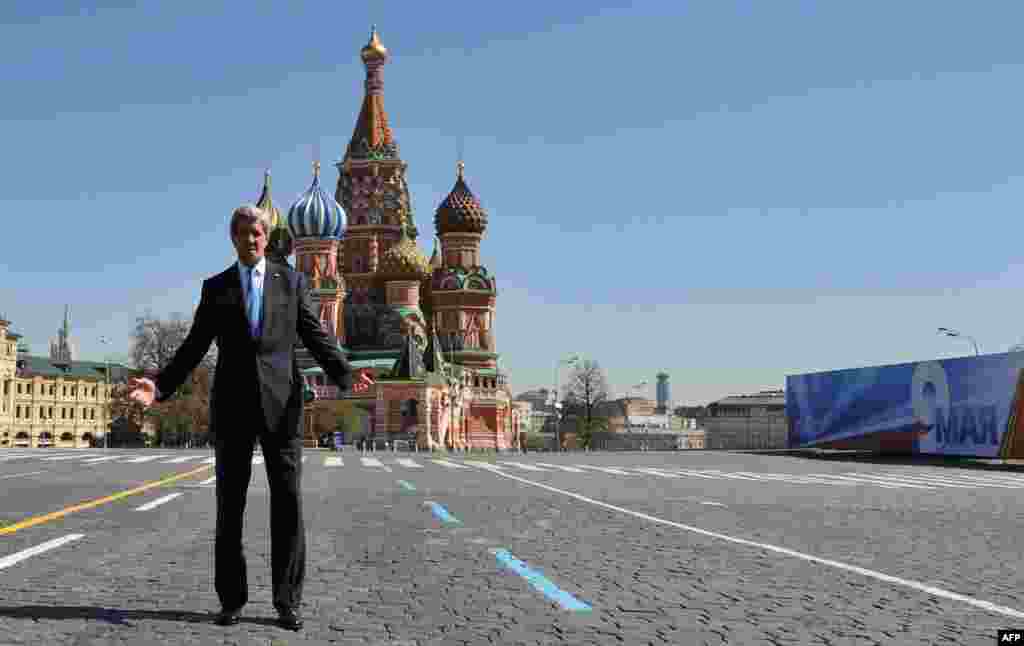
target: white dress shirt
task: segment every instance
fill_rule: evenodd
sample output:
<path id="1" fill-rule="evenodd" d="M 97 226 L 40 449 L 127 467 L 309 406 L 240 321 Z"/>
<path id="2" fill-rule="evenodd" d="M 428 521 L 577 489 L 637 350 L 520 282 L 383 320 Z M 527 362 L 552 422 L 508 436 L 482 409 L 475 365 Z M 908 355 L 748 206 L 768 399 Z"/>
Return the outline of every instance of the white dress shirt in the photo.
<path id="1" fill-rule="evenodd" d="M 266 269 L 266 258 L 262 257 L 256 264 L 252 274 L 253 288 L 263 296 L 263 288 Z M 243 296 L 246 300 L 246 311 L 248 311 L 248 300 L 250 295 L 249 274 L 249 268 L 239 260 L 235 263 L 239 271 L 243 292 Z"/>

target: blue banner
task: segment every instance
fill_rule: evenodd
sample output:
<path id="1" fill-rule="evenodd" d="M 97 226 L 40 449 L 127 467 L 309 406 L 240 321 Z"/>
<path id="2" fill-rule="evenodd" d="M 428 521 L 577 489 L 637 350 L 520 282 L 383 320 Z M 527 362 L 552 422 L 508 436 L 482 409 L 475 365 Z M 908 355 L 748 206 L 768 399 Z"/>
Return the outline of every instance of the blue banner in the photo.
<path id="1" fill-rule="evenodd" d="M 786 380 L 786 405 L 790 447 L 851 448 L 875 450 L 880 452 L 961 455 L 981 457 L 1016 457 L 1024 452 L 1024 442 L 1017 439 L 1016 427 L 1024 416 L 1024 380 L 1024 352 L 1008 353 L 843 370 L 788 376 Z"/>

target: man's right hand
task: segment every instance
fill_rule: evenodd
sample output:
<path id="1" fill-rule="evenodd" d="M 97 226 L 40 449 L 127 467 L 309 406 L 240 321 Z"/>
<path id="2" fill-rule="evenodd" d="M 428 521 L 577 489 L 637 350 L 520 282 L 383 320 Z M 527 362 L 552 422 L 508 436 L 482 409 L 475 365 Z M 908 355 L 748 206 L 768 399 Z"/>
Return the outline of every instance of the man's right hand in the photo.
<path id="1" fill-rule="evenodd" d="M 131 378 L 128 383 L 131 389 L 128 395 L 129 399 L 139 403 L 146 408 L 150 407 L 153 403 L 156 397 L 156 386 L 154 382 L 147 378 Z"/>

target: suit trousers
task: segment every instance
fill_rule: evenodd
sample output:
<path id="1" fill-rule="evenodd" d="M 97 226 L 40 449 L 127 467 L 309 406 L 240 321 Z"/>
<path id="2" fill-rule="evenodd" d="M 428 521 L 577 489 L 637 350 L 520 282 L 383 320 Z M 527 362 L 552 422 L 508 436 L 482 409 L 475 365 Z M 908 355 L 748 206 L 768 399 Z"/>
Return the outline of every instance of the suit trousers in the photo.
<path id="1" fill-rule="evenodd" d="M 302 456 L 302 439 L 300 435 L 270 432 L 261 414 L 239 422 L 231 428 L 218 428 L 215 440 L 217 516 L 215 546 L 215 588 L 223 608 L 231 609 L 243 607 L 248 601 L 246 565 L 243 544 L 243 525 L 248 486 L 250 482 L 255 441 L 259 440 L 263 453 L 270 493 L 272 596 L 275 608 L 300 606 L 305 572 L 305 555 L 306 545 L 301 492 Z"/>

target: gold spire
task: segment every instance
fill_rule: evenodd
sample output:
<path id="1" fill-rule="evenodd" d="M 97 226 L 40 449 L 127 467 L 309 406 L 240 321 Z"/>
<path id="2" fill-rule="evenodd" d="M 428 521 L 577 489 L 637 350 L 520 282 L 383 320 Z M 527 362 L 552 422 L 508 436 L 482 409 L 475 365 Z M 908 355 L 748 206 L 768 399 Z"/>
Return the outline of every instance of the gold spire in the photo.
<path id="1" fill-rule="evenodd" d="M 284 221 L 281 217 L 280 212 L 273 203 L 271 196 L 271 174 L 269 169 L 265 169 L 264 182 L 261 194 L 256 203 L 256 206 L 265 211 L 269 215 L 271 226 L 271 231 L 283 225 Z"/>
<path id="2" fill-rule="evenodd" d="M 317 160 L 313 162 L 314 168 L 314 173 L 315 179 L 319 177 L 320 168 L 320 164 L 319 160 Z"/>
<path id="3" fill-rule="evenodd" d="M 464 173 L 465 163 L 460 160 L 457 164 L 457 173 L 459 181 L 464 179 Z"/>
<path id="4" fill-rule="evenodd" d="M 387 56 L 388 50 L 382 44 L 376 29 L 376 25 L 373 25 L 371 31 L 369 42 L 361 51 L 361 56 L 364 61 L 375 59 L 382 59 Z"/>

